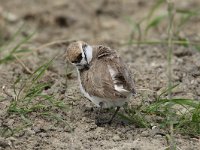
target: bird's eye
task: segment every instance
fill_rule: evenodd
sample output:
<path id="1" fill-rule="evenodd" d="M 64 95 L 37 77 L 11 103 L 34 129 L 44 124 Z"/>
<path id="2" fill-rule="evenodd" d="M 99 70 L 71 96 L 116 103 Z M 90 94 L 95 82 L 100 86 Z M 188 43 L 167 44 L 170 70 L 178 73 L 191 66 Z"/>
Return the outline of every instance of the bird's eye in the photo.
<path id="1" fill-rule="evenodd" d="M 81 53 L 77 56 L 76 60 L 72 61 L 72 63 L 80 63 L 80 62 L 82 59 L 82 53 Z"/>

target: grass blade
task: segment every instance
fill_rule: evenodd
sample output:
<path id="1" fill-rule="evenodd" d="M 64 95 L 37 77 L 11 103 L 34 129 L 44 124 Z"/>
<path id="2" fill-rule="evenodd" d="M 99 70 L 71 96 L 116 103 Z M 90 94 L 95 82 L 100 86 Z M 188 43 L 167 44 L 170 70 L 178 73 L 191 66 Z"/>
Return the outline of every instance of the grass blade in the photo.
<path id="1" fill-rule="evenodd" d="M 149 29 L 153 28 L 158 26 L 162 20 L 166 18 L 166 15 L 161 15 L 156 17 L 150 21 L 145 29 L 145 35 L 148 33 Z"/>
<path id="2" fill-rule="evenodd" d="M 15 39 L 19 34 L 22 30 L 25 24 L 23 24 L 14 34 L 10 39 L 10 41 L 9 39 L 6 43 L 5 41 L 4 43 L 0 48 L 0 52 L 3 51 L 3 47 L 5 47 L 9 45 L 9 44 L 15 40 Z"/>
<path id="3" fill-rule="evenodd" d="M 157 0 L 155 4 L 151 9 L 148 14 L 146 18 L 149 19 L 152 17 L 155 12 L 165 1 L 166 0 Z"/>

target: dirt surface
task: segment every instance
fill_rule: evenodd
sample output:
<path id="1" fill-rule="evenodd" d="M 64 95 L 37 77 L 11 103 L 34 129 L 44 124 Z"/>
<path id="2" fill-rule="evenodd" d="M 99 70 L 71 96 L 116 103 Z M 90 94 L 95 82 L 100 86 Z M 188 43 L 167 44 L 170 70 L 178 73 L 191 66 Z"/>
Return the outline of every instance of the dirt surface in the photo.
<path id="1" fill-rule="evenodd" d="M 0 37 L 4 39 L 10 39 L 13 34 L 25 23 L 22 33 L 15 39 L 17 41 L 31 33 L 36 31 L 36 35 L 24 46 L 34 50 L 31 54 L 26 54 L 21 59 L 32 72 L 38 67 L 58 54 L 63 54 L 65 50 L 65 46 L 46 47 L 38 50 L 37 47 L 49 42 L 60 40 L 82 40 L 92 44 L 103 44 L 116 49 L 132 70 L 138 95 L 132 98 L 129 105 L 136 105 L 143 101 L 149 104 L 153 99 L 153 94 L 150 90 L 159 93 L 167 87 L 167 47 L 163 45 L 131 46 L 122 44 L 129 41 L 132 31 L 132 27 L 125 18 L 129 17 L 136 22 L 146 15 L 152 6 L 154 1 L 136 0 L 128 0 L 124 1 L 118 0 L 101 1 L 85 0 L 59 0 L 55 1 L 47 0 L 31 0 L 27 1 L 21 0 L 0 0 Z M 73 149 L 106 149 L 117 149 L 147 150 L 166 149 L 169 145 L 165 137 L 161 134 L 156 134 L 156 130 L 141 128 L 134 124 L 124 123 L 117 117 L 112 125 L 106 125 L 102 127 L 97 127 L 94 122 L 97 111 L 93 104 L 83 97 L 78 88 L 77 75 L 75 69 L 67 63 L 63 57 L 57 57 L 53 64 L 48 70 L 44 77 L 47 80 L 51 80 L 53 84 L 48 92 L 53 93 L 67 103 L 69 107 L 67 111 L 61 114 L 70 127 L 37 116 L 37 114 L 32 114 L 33 125 L 25 128 L 13 136 L 6 138 L 0 136 L 0 149 L 13 150 L 13 149 L 28 150 Z M 174 46 L 175 50 L 173 60 L 173 81 L 180 84 L 173 93 L 173 97 L 180 97 L 196 99 L 200 100 L 200 53 L 191 46 L 187 47 L 181 46 Z M 8 63 L 0 65 L 0 87 L 5 86 L 7 91 L 12 92 L 12 86 L 17 76 L 28 76 L 26 71 L 17 60 Z M 197 16 L 185 25 L 180 35 L 191 40 L 200 40 L 200 17 Z M 175 137 L 177 144 L 177 148 L 184 150 L 197 150 L 200 146 L 200 142 L 198 138 L 176 134 Z M 6 117 L 6 111 L 10 103 L 9 99 L 0 102 L 0 124 L 6 124 L 11 128 L 20 125 L 19 117 L 13 116 Z M 167 35 L 167 24 L 163 23 L 162 25 L 150 31 L 145 39 L 164 39 Z M 196 9 L 200 7 L 200 0 L 183 0 L 176 3 L 176 7 L 180 9 Z M 163 6 L 161 13 L 166 11 L 166 6 Z M 105 111 L 105 116 L 109 117 L 110 113 Z M 10 48 L 17 43 L 11 43 Z M 1 90 L 1 96 L 6 96 Z M 72 72 L 69 76 L 70 70 Z"/>

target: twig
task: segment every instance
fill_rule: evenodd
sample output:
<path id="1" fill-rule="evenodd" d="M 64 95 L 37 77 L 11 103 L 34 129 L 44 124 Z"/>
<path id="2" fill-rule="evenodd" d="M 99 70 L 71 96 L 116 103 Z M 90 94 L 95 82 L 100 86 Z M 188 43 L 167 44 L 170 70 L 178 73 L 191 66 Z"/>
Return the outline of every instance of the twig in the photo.
<path id="1" fill-rule="evenodd" d="M 153 93 L 157 92 L 156 91 L 148 89 L 137 89 L 137 91 L 148 91 Z"/>
<path id="2" fill-rule="evenodd" d="M 162 40 L 146 40 L 144 41 L 134 41 L 123 43 L 120 44 L 123 45 L 128 45 L 133 44 L 131 45 L 135 44 L 138 45 L 136 44 L 141 44 L 145 45 L 146 44 L 150 45 L 151 43 L 151 45 L 162 44 L 168 44 L 168 41 L 164 40 L 160 41 Z M 191 41 L 187 41 L 175 40 L 170 41 L 173 43 L 171 44 L 179 45 L 188 44 L 195 45 L 199 45 L 199 42 Z"/>
<path id="3" fill-rule="evenodd" d="M 6 86 L 4 85 L 3 84 L 2 89 L 3 93 L 7 95 L 9 98 L 13 98 L 13 96 L 9 93 L 8 92 L 6 89 Z"/>
<path id="4" fill-rule="evenodd" d="M 36 51 L 50 46 L 61 44 L 69 45 L 70 43 L 75 41 L 77 40 L 57 40 L 59 41 L 55 41 L 44 44 L 35 49 Z"/>
<path id="5" fill-rule="evenodd" d="M 27 73 L 32 74 L 33 73 L 21 60 L 15 55 L 13 55 L 15 58 L 26 71 Z"/>

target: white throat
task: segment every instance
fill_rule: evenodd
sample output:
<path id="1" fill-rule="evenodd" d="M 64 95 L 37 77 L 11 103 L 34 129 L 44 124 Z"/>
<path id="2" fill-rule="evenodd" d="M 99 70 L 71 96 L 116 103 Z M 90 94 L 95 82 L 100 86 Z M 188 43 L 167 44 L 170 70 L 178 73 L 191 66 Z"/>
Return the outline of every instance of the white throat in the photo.
<path id="1" fill-rule="evenodd" d="M 91 59 L 92 61 L 92 57 L 93 51 L 92 46 L 88 45 L 86 48 L 86 55 L 88 63 L 90 63 Z"/>

